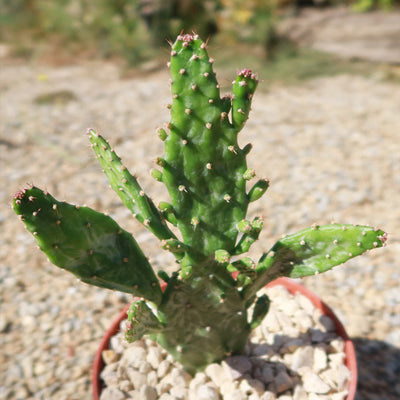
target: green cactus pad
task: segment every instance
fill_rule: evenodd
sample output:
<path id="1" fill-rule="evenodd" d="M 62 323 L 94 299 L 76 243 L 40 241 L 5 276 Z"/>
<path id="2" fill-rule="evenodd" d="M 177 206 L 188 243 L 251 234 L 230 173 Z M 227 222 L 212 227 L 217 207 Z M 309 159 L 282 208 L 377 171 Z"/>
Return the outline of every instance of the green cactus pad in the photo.
<path id="1" fill-rule="evenodd" d="M 297 233 L 285 236 L 274 245 L 269 252 L 263 255 L 256 268 L 257 278 L 244 289 L 245 297 L 249 298 L 270 281 L 282 276 L 297 278 L 313 275 L 327 271 L 368 250 L 383 246 L 387 236 L 384 231 L 366 226 L 335 224 L 321 226 L 315 225 Z"/>
<path id="2" fill-rule="evenodd" d="M 88 133 L 92 147 L 106 175 L 110 182 L 112 188 L 119 196 L 125 205 L 141 223 L 149 229 L 154 235 L 160 239 L 166 239 L 175 237 L 165 223 L 161 215 L 152 201 L 145 193 L 138 183 L 136 178 L 132 176 L 125 166 L 121 162 L 118 156 L 105 139 L 91 128 Z"/>
<path id="3" fill-rule="evenodd" d="M 69 271 L 82 281 L 100 287 L 131 293 L 157 303 L 161 301 L 161 290 L 157 279 L 149 263 L 131 234 L 123 230 L 112 218 L 86 207 L 79 207 L 64 202 L 60 202 L 35 186 L 17 193 L 14 198 L 13 205 L 15 212 L 20 215 L 27 228 L 34 236 L 40 248 L 54 265 Z"/>
<path id="4" fill-rule="evenodd" d="M 170 134 L 165 138 L 165 155 L 163 161 L 163 181 L 167 187 L 184 242 L 190 246 L 195 246 L 206 258 L 220 248 L 232 253 L 238 235 L 236 224 L 246 216 L 248 201 L 245 188 L 247 173 L 245 154 L 238 146 L 237 136 L 246 119 L 250 108 L 251 96 L 255 89 L 257 82 L 254 75 L 240 72 L 234 86 L 237 92 L 233 99 L 220 97 L 219 85 L 212 67 L 213 60 L 209 58 L 205 44 L 195 35 L 180 36 L 172 46 L 170 70 L 172 78 L 171 88 L 173 100 L 171 110 Z M 233 103 L 240 101 L 241 114 L 235 109 L 243 121 L 231 124 L 228 114 Z M 238 84 L 245 81 L 246 85 Z"/>

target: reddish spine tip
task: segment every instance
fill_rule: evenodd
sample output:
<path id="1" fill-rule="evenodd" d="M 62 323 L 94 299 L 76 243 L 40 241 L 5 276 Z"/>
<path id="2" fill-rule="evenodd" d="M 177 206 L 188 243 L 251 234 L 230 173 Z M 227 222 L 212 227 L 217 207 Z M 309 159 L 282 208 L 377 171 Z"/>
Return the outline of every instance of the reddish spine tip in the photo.
<path id="1" fill-rule="evenodd" d="M 245 68 L 243 69 L 238 71 L 237 75 L 241 77 L 253 79 L 255 80 L 256 78 L 256 74 L 255 74 L 249 69 Z"/>
<path id="2" fill-rule="evenodd" d="M 14 194 L 13 198 L 16 200 L 22 200 L 24 197 L 27 190 L 28 189 L 23 189 L 18 191 Z M 18 202 L 17 204 L 19 204 Z"/>

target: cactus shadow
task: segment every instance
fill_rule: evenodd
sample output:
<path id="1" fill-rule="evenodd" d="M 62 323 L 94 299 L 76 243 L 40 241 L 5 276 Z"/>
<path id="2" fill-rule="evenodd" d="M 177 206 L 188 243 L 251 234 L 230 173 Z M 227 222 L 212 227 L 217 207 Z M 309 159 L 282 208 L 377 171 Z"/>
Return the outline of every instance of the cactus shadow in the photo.
<path id="1" fill-rule="evenodd" d="M 396 400 L 400 399 L 400 348 L 395 347 L 383 341 L 366 339 L 367 338 L 354 338 L 353 341 L 357 357 L 358 371 L 358 386 L 355 400 Z"/>

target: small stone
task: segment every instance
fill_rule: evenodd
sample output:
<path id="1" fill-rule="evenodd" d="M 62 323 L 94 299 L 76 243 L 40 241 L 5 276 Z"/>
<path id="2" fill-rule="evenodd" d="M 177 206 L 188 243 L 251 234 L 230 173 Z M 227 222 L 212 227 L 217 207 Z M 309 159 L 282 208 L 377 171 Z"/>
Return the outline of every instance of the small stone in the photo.
<path id="1" fill-rule="evenodd" d="M 338 353 L 330 354 L 328 357 L 330 366 L 339 366 L 344 365 L 344 361 L 346 356 L 344 352 L 340 352 L 342 353 Z"/>
<path id="2" fill-rule="evenodd" d="M 328 358 L 326 352 L 326 350 L 321 347 L 318 347 L 314 349 L 313 354 L 313 364 L 312 362 L 313 370 L 316 374 L 317 373 L 327 368 L 328 364 Z"/>
<path id="3" fill-rule="evenodd" d="M 147 385 L 143 385 L 140 389 L 140 393 L 141 397 L 142 400 L 157 400 L 157 394 L 156 390 L 152 387 Z"/>
<path id="4" fill-rule="evenodd" d="M 223 383 L 223 384 L 220 388 L 220 393 L 224 396 L 225 396 L 233 392 L 238 389 L 238 383 L 237 381 L 233 381 L 227 380 L 227 381 Z"/>
<path id="5" fill-rule="evenodd" d="M 196 392 L 196 399 L 199 400 L 219 400 L 219 395 L 216 389 L 213 388 L 208 385 L 201 385 L 197 387 Z"/>
<path id="6" fill-rule="evenodd" d="M 260 400 L 276 400 L 277 398 L 275 394 L 275 393 L 269 391 L 265 391 L 260 397 Z"/>
<path id="7" fill-rule="evenodd" d="M 214 363 L 207 366 L 205 370 L 206 375 L 218 386 L 222 386 L 223 383 L 228 377 L 225 369 L 219 364 Z"/>
<path id="8" fill-rule="evenodd" d="M 100 400 L 124 400 L 125 398 L 125 394 L 117 388 L 115 387 L 106 387 L 101 393 Z"/>
<path id="9" fill-rule="evenodd" d="M 203 372 L 198 372 L 189 383 L 189 388 L 193 390 L 194 390 L 199 386 L 205 384 L 208 380 L 206 374 Z"/>
<path id="10" fill-rule="evenodd" d="M 293 400 L 308 400 L 308 394 L 306 390 L 301 386 L 295 386 L 293 394 Z"/>
<path id="11" fill-rule="evenodd" d="M 106 350 L 102 351 L 101 356 L 102 354 L 102 358 L 105 364 L 108 365 L 117 361 L 118 359 L 119 358 L 117 353 L 113 350 L 107 349 L 109 350 Z"/>
<path id="12" fill-rule="evenodd" d="M 327 337 L 327 333 L 324 332 L 318 329 L 313 329 L 311 333 L 311 339 L 313 343 L 318 343 L 326 341 Z"/>
<path id="13" fill-rule="evenodd" d="M 298 348 L 293 354 L 293 356 L 291 365 L 290 369 L 296 372 L 297 371 L 303 367 L 309 367 L 311 368 L 313 364 L 313 348 L 310 346 L 306 346 L 304 347 Z"/>
<path id="14" fill-rule="evenodd" d="M 239 389 L 244 393 L 248 395 L 255 393 L 259 395 L 261 395 L 265 390 L 265 388 L 264 383 L 256 379 L 246 378 L 241 381 L 239 385 Z"/>
<path id="15" fill-rule="evenodd" d="M 275 372 L 273 367 L 271 364 L 267 364 L 262 368 L 261 372 L 262 380 L 266 385 L 274 380 Z"/>
<path id="16" fill-rule="evenodd" d="M 117 354 L 121 354 L 123 353 L 125 348 L 123 347 L 121 339 L 117 336 L 112 336 L 110 339 L 110 343 L 109 345 L 110 349 L 114 350 Z"/>
<path id="17" fill-rule="evenodd" d="M 317 394 L 325 394 L 329 392 L 330 390 L 330 386 L 321 379 L 318 375 L 313 372 L 309 371 L 311 372 L 306 373 L 302 376 L 304 389 L 309 393 L 312 394 L 312 393 Z"/>
<path id="18" fill-rule="evenodd" d="M 115 387 L 118 386 L 119 379 L 117 371 L 112 371 L 105 369 L 104 368 L 100 375 L 105 384 L 110 387 L 113 386 Z"/>
<path id="19" fill-rule="evenodd" d="M 124 351 L 124 353 L 120 361 L 120 364 L 127 367 L 131 365 L 135 368 L 139 368 L 138 367 L 142 361 L 146 361 L 146 350 L 138 345 L 133 346 L 129 347 Z"/>
<path id="20" fill-rule="evenodd" d="M 189 385 L 189 383 L 192 379 L 191 375 L 189 374 L 185 371 L 175 367 L 175 368 L 172 369 L 171 374 L 171 382 L 173 386 L 178 386 L 185 387 Z"/>
<path id="21" fill-rule="evenodd" d="M 274 311 L 271 309 L 268 313 L 266 317 L 264 319 L 262 323 L 262 329 L 266 331 L 266 333 L 270 333 L 281 332 L 281 327 L 279 322 Z"/>
<path id="22" fill-rule="evenodd" d="M 282 312 L 288 316 L 293 316 L 299 309 L 299 305 L 297 301 L 293 299 L 286 299 L 286 301 L 283 301 L 279 303 L 278 307 Z"/>
<path id="23" fill-rule="evenodd" d="M 278 393 L 282 393 L 292 388 L 294 383 L 292 378 L 290 377 L 286 371 L 280 371 L 277 375 L 274 381 Z"/>
<path id="24" fill-rule="evenodd" d="M 147 354 L 147 362 L 151 365 L 153 369 L 157 370 L 161 361 L 162 361 L 162 355 L 160 349 L 157 347 L 151 346 L 153 347 L 149 347 Z"/>
<path id="25" fill-rule="evenodd" d="M 330 342 L 330 346 L 337 352 L 344 352 L 345 345 L 344 341 L 340 338 L 336 339 L 335 339 Z"/>
<path id="26" fill-rule="evenodd" d="M 135 389 L 140 389 L 142 386 L 147 384 L 147 378 L 145 374 L 143 374 L 131 367 L 127 368 L 126 373 L 128 377 L 134 388 Z"/>
<path id="27" fill-rule="evenodd" d="M 292 353 L 302 346 L 304 345 L 304 343 L 303 339 L 299 338 L 293 338 L 284 343 L 282 347 L 281 345 L 280 353 L 283 354 L 288 353 Z"/>
<path id="28" fill-rule="evenodd" d="M 295 312 L 293 316 L 293 320 L 295 324 L 299 329 L 303 333 L 312 328 L 313 324 L 312 318 L 311 318 L 310 314 L 303 309 L 300 309 Z"/>
<path id="29" fill-rule="evenodd" d="M 234 391 L 225 395 L 224 396 L 224 400 L 247 400 L 247 395 L 242 392 L 242 391 L 237 389 L 237 390 Z"/>
<path id="30" fill-rule="evenodd" d="M 118 388 L 123 392 L 127 392 L 134 389 L 132 383 L 128 380 L 122 380 L 119 384 Z"/>
<path id="31" fill-rule="evenodd" d="M 169 391 L 172 387 L 172 385 L 170 383 L 163 380 L 157 384 L 156 387 L 157 393 L 160 394 L 169 392 Z"/>
<path id="32" fill-rule="evenodd" d="M 348 391 L 347 390 L 331 394 L 331 399 L 334 400 L 344 400 L 346 399 L 348 395 Z"/>
<path id="33" fill-rule="evenodd" d="M 159 365 L 157 370 L 157 374 L 159 378 L 163 378 L 168 372 L 170 368 L 171 364 L 167 359 L 163 360 L 162 360 Z"/>
<path id="34" fill-rule="evenodd" d="M 298 294 L 295 295 L 296 299 L 299 303 L 302 309 L 303 308 L 308 314 L 308 315 L 312 316 L 312 314 L 315 308 L 314 304 L 306 297 L 305 296 L 298 293 Z"/>
<path id="35" fill-rule="evenodd" d="M 170 394 L 172 395 L 174 399 L 184 400 L 188 398 L 188 392 L 189 392 L 188 388 L 180 387 L 172 387 L 170 390 Z"/>
<path id="36" fill-rule="evenodd" d="M 336 327 L 332 319 L 326 315 L 322 315 L 319 319 L 318 324 L 324 332 L 334 332 L 336 331 Z"/>
<path id="37" fill-rule="evenodd" d="M 226 372 L 233 380 L 237 379 L 243 375 L 250 372 L 253 366 L 247 356 L 234 356 L 228 357 L 224 362 L 223 360 L 222 365 Z"/>
<path id="38" fill-rule="evenodd" d="M 259 344 L 254 346 L 252 353 L 253 356 L 269 356 L 273 354 L 273 351 L 272 346 L 266 343 L 261 343 Z"/>
<path id="39" fill-rule="evenodd" d="M 168 393 L 163 393 L 159 398 L 159 400 L 175 400 L 175 398 L 173 396 Z"/>
<path id="40" fill-rule="evenodd" d="M 158 383 L 157 371 L 151 370 L 151 371 L 147 373 L 147 384 L 150 386 L 155 387 Z"/>
<path id="41" fill-rule="evenodd" d="M 137 370 L 141 373 L 146 374 L 152 371 L 152 367 L 149 362 L 145 361 L 140 361 L 139 363 L 138 361 Z"/>

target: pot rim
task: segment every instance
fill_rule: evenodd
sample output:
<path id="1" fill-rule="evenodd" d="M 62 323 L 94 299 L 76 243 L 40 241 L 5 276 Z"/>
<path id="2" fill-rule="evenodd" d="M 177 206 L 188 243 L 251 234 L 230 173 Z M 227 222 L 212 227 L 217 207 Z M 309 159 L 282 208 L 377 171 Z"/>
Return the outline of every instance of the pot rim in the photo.
<path id="1" fill-rule="evenodd" d="M 345 341 L 345 364 L 351 372 L 351 377 L 346 400 L 353 400 L 355 396 L 357 388 L 357 382 L 358 376 L 356 355 L 354 345 L 341 322 L 330 307 L 325 303 L 314 293 L 299 283 L 291 279 L 285 277 L 281 277 L 267 284 L 265 287 L 284 286 L 291 294 L 300 293 L 309 299 L 315 307 L 321 310 L 323 314 L 328 316 L 334 323 L 336 329 L 336 333 Z M 92 373 L 92 387 L 94 400 L 99 400 L 101 392 L 101 386 L 100 374 L 104 366 L 104 362 L 102 358 L 102 351 L 108 349 L 111 337 L 117 334 L 121 321 L 125 319 L 130 305 L 128 304 L 113 321 L 111 325 L 103 337 L 97 351 L 93 362 Z"/>

